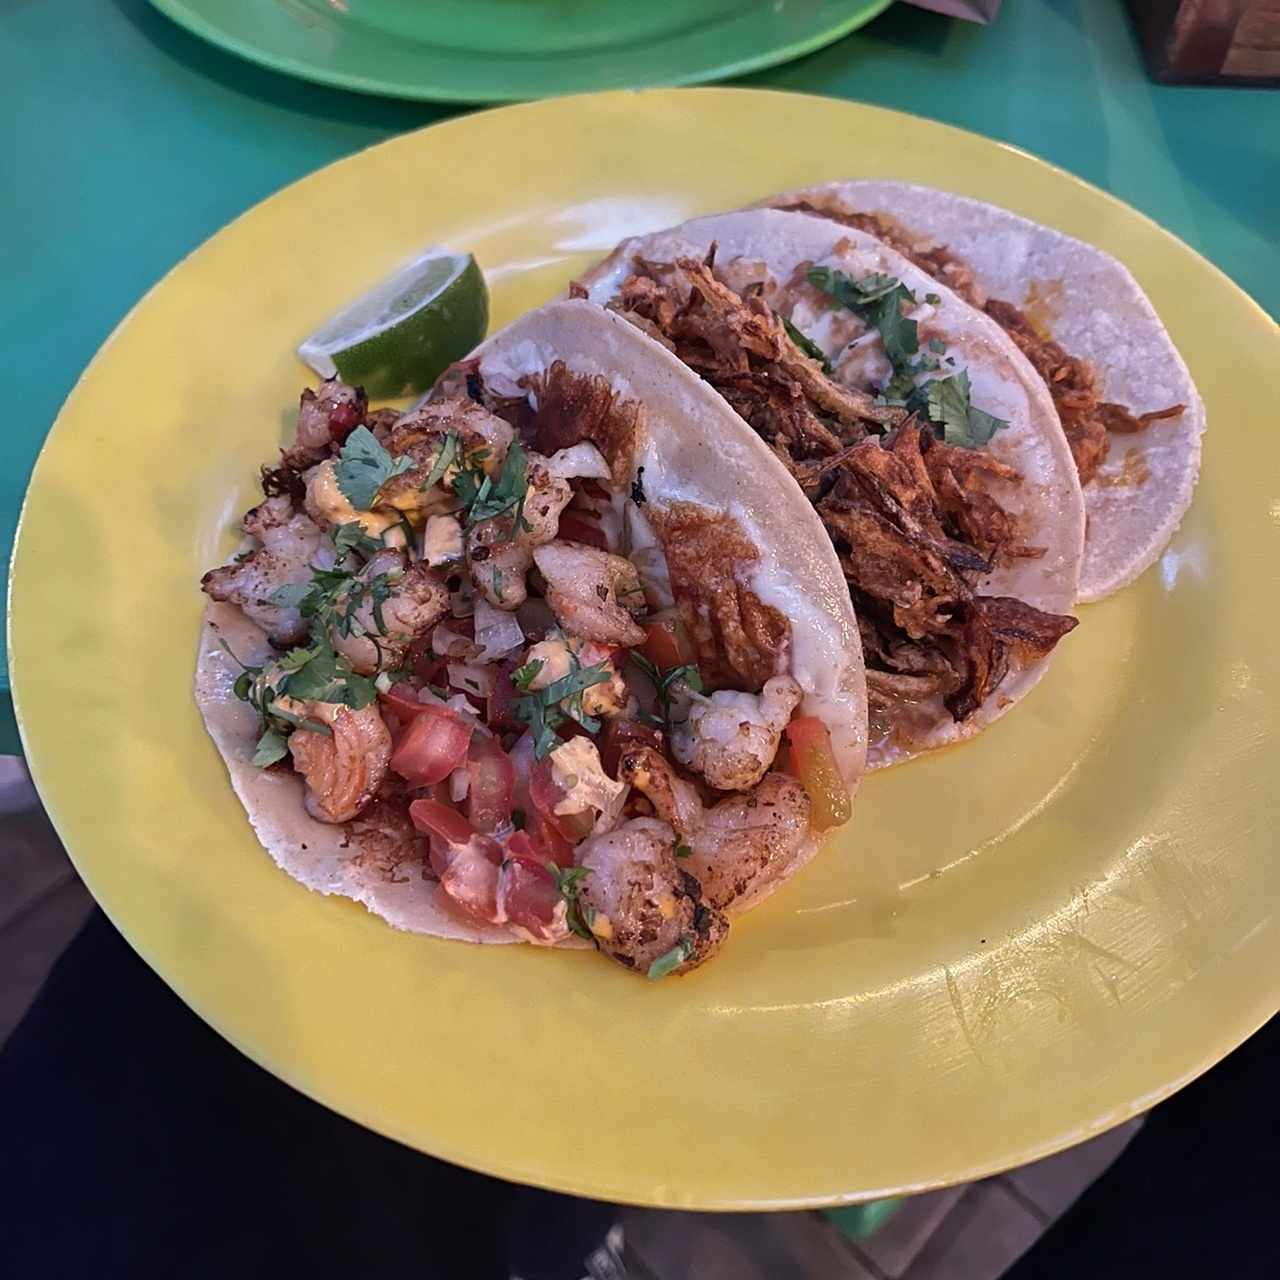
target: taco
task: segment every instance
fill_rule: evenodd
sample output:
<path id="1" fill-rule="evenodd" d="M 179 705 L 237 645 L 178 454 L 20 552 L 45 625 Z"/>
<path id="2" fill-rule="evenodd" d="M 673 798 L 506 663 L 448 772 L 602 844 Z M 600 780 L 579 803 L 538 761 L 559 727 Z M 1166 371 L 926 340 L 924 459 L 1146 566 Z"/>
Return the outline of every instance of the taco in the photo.
<path id="1" fill-rule="evenodd" d="M 1001 327 L 877 238 L 807 214 L 761 209 L 694 220 L 674 229 L 627 241 L 570 289 L 627 317 L 699 374 L 768 443 L 822 519 L 839 556 L 861 629 L 868 686 L 871 766 L 885 765 L 973 734 L 1003 713 L 1037 683 L 1057 642 L 1073 628 L 1084 532 L 1083 502 L 1071 456 L 1043 381 Z"/>
<path id="2" fill-rule="evenodd" d="M 866 755 L 866 701 L 857 625 L 831 544 L 777 458 L 688 369 L 622 319 L 579 300 L 529 313 L 446 372 L 425 402 L 405 413 L 370 409 L 362 391 L 332 380 L 303 393 L 294 442 L 262 476 L 264 499 L 245 516 L 243 549 L 201 581 L 210 600 L 197 669 L 196 698 L 258 837 L 279 865 L 313 890 L 352 897 L 401 929 L 480 942 L 591 943 L 628 968 L 655 977 L 688 971 L 716 952 L 732 917 L 778 887 L 814 853 L 819 833 L 846 820 Z"/>
<path id="3" fill-rule="evenodd" d="M 1088 519 L 1079 599 L 1094 602 L 1131 583 L 1158 558 L 1174 534 L 1191 501 L 1200 466 L 1205 410 L 1184 361 L 1141 287 L 1122 263 L 1091 245 L 987 203 L 922 186 L 886 181 L 833 182 L 772 197 L 764 204 L 822 215 L 878 237 L 996 321 L 1031 361 L 1051 393 L 1082 484 Z"/>

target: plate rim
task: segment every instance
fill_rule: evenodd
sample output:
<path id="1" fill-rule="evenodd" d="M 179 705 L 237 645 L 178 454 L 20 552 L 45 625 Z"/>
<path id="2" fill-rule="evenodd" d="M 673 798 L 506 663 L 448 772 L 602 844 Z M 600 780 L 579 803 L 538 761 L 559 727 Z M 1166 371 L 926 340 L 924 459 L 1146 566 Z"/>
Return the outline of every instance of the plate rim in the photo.
<path id="1" fill-rule="evenodd" d="M 412 1146 L 462 1167 L 571 1194 L 639 1205 L 733 1211 L 837 1207 L 893 1195 L 912 1194 L 994 1174 L 1045 1157 L 1100 1134 L 1159 1103 L 1188 1084 L 1235 1049 L 1278 1011 L 1280 986 L 1273 986 L 1272 995 L 1241 1013 L 1230 1030 L 1200 1051 L 1188 1069 L 1154 1089 L 1078 1126 L 990 1160 L 969 1163 L 963 1171 L 914 1182 L 845 1193 L 722 1200 L 705 1197 L 675 1200 L 632 1194 L 595 1183 L 577 1183 L 505 1167 L 500 1159 L 479 1161 L 444 1144 Z M 72 384 L 37 455 L 15 529 L 6 602 L 6 622 L 15 715 L 28 769 L 44 803 L 44 764 L 30 754 L 24 679 L 14 638 L 13 600 L 20 554 L 25 547 L 28 507 L 52 443 L 65 424 L 66 409 L 139 310 L 192 258 L 233 227 L 303 182 L 376 148 L 389 147 L 428 130 L 460 125 L 471 117 L 465 116 L 428 124 L 362 148 L 296 178 L 245 209 L 180 258 L 131 305 Z M 1147 214 L 1092 183 L 1024 149 L 969 129 L 875 104 L 842 102 L 848 108 L 921 121 L 931 127 L 977 138 L 1015 154 L 1142 220 L 1163 238 L 1196 257 L 1280 335 L 1280 326 L 1251 294 L 1206 257 Z M 247 1057 L 317 1103 L 397 1142 L 407 1140 L 354 1109 L 342 1109 L 296 1081 L 270 1054 L 248 1046 L 224 1027 L 222 1020 L 199 1007 L 174 980 L 153 964 L 149 948 L 139 944 L 108 909 L 97 903 L 121 934 L 156 974 L 192 1011 Z M 664 86 L 640 91 L 649 96 L 698 95 L 805 98 L 829 103 L 840 100 L 779 90 L 730 87 L 673 88 Z M 636 97 L 636 91 L 610 90 L 555 99 L 558 107 L 575 98 Z M 496 108 L 504 112 L 537 111 L 549 100 L 531 100 Z M 63 846 L 88 887 L 92 885 L 72 847 Z M 62 817 L 52 808 L 45 809 L 61 839 Z"/>
<path id="2" fill-rule="evenodd" d="M 184 0 L 148 0 L 153 7 L 184 30 L 219 49 L 265 69 L 311 83 L 378 97 L 456 105 L 515 104 L 532 101 L 640 89 L 687 87 L 731 78 L 785 64 L 826 47 L 880 16 L 896 0 L 849 0 L 856 11 L 803 37 L 739 59 L 686 73 L 658 83 L 585 90 L 571 88 L 563 93 L 529 95 L 499 87 L 486 93 L 466 92 L 459 88 L 441 87 L 414 82 L 382 80 L 366 74 L 330 70 L 294 56 L 266 50 L 216 26 Z"/>

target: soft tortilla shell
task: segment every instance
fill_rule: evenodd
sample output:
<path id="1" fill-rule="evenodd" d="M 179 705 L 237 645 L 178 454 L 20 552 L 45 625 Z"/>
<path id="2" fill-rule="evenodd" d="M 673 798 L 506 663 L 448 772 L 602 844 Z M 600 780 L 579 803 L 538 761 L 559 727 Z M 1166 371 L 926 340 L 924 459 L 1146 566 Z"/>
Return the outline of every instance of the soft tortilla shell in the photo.
<path id="1" fill-rule="evenodd" d="M 1000 489 L 1001 502 L 1020 519 L 1026 543 L 1046 548 L 1044 555 L 996 571 L 977 586 L 980 594 L 1013 595 L 1047 612 L 1069 614 L 1077 596 L 1085 526 L 1083 501 L 1073 463 L 1048 391 L 1034 369 L 999 326 L 877 239 L 821 218 L 765 208 L 697 219 L 666 231 L 627 240 L 581 279 L 592 301 L 603 303 L 614 297 L 638 258 L 667 262 L 679 256 L 703 257 L 715 243 L 718 263 L 727 264 L 737 258 L 763 263 L 775 279 L 785 284 L 803 263 L 833 265 L 857 277 L 876 272 L 897 276 L 920 298 L 934 292 L 941 298 L 931 322 L 971 374 L 976 403 L 1010 422 L 988 445 L 991 454 L 1020 471 L 1023 484 Z M 872 768 L 894 763 L 922 751 L 970 737 L 1002 714 L 1043 676 L 1047 658 L 1013 672 L 963 725 L 944 714 L 916 751 L 886 750 L 873 761 Z"/>
<path id="2" fill-rule="evenodd" d="M 512 382 L 562 359 L 572 372 L 608 376 L 618 394 L 643 402 L 647 432 L 637 462 L 645 466 L 644 487 L 651 503 L 684 499 L 738 514 L 763 553 L 758 572 L 784 584 L 793 625 L 802 617 L 816 633 L 810 671 L 795 673 L 805 691 L 805 709 L 827 720 L 852 792 L 866 764 L 866 682 L 856 622 L 836 557 L 817 517 L 776 458 L 713 392 L 663 349 L 626 322 L 585 301 L 553 303 L 520 319 L 475 350 L 486 378 Z M 257 735 L 257 715 L 232 692 L 240 668 L 224 644 L 245 664 L 259 665 L 272 654 L 262 631 L 233 606 L 211 604 L 206 612 L 196 672 L 196 700 L 256 834 L 278 865 L 309 889 L 353 898 L 398 928 L 439 937 L 479 942 L 516 942 L 506 930 L 468 927 L 439 905 L 434 885 L 408 863 L 391 875 L 349 843 L 345 828 L 319 823 L 304 811 L 302 781 L 288 770 L 262 770 L 251 764 Z M 791 873 L 816 852 L 817 841 L 810 840 Z"/>
<path id="3" fill-rule="evenodd" d="M 1188 407 L 1179 418 L 1161 421 L 1134 435 L 1112 434 L 1109 459 L 1084 493 L 1088 522 L 1079 601 L 1094 602 L 1131 583 L 1161 555 L 1189 506 L 1199 471 L 1206 411 L 1184 361 L 1144 292 L 1124 265 L 1100 249 L 1004 209 L 963 196 L 900 182 L 847 180 L 769 197 L 768 204 L 802 201 L 838 212 L 876 212 L 891 215 L 910 235 L 944 245 L 971 267 L 986 294 L 1024 307 L 1035 299 L 1038 311 L 1048 311 L 1052 335 L 1071 354 L 1090 361 L 1100 375 L 1103 398 L 1142 413 L 1181 403 Z M 1135 468 L 1147 474 L 1140 484 L 1127 480 Z"/>

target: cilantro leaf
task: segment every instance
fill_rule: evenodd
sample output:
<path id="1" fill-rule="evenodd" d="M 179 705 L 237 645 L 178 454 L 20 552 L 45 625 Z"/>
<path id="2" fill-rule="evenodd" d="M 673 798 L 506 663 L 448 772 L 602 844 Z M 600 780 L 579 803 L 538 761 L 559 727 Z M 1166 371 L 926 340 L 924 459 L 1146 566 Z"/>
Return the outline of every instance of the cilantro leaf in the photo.
<path id="1" fill-rule="evenodd" d="M 970 381 L 966 370 L 962 370 L 945 378 L 934 379 L 926 384 L 928 418 L 942 429 L 941 435 L 947 444 L 974 449 L 988 443 L 996 430 L 1007 427 L 1008 423 L 972 406 L 970 402 Z"/>
<path id="2" fill-rule="evenodd" d="M 679 942 L 670 950 L 652 962 L 647 972 L 647 977 L 651 980 L 657 980 L 668 975 L 686 961 L 693 952 L 693 944 L 687 936 L 682 936 Z"/>
<path id="3" fill-rule="evenodd" d="M 528 488 L 527 471 L 527 455 L 519 441 L 513 441 L 509 447 L 496 481 L 487 474 L 468 507 L 468 526 L 494 518 L 523 503 Z M 517 526 L 521 518 L 518 512 Z"/>
<path id="4" fill-rule="evenodd" d="M 893 276 L 872 273 L 857 282 L 845 273 L 826 267 L 815 267 L 808 271 L 807 278 L 810 283 L 833 298 L 879 331 L 888 357 L 895 370 L 919 352 L 917 323 L 902 313 L 902 302 L 915 303 L 915 296 Z"/>
<path id="5" fill-rule="evenodd" d="M 276 762 L 284 757 L 287 752 L 287 742 L 285 736 L 273 728 L 269 727 L 261 734 L 251 763 L 258 767 L 265 767 Z"/>
<path id="6" fill-rule="evenodd" d="M 461 451 L 461 441 L 457 432 L 451 430 L 446 436 L 433 462 L 431 469 L 420 487 L 420 491 L 425 492 L 434 487 L 443 477 L 450 465 L 454 463 Z"/>
<path id="7" fill-rule="evenodd" d="M 535 759 L 544 759 L 560 742 L 555 729 L 570 717 L 590 732 L 599 731 L 600 721 L 583 713 L 581 695 L 586 689 L 609 680 L 612 674 L 606 662 L 587 667 L 579 667 L 541 690 L 527 692 L 513 700 L 512 713 L 518 720 L 529 725 L 534 741 Z M 528 678 L 531 682 L 535 671 Z"/>
<path id="8" fill-rule="evenodd" d="M 291 583 L 276 588 L 270 597 L 271 603 L 283 608 L 299 608 L 312 593 L 314 588 L 312 583 L 298 584 Z"/>
<path id="9" fill-rule="evenodd" d="M 369 556 L 382 548 L 382 543 L 366 533 L 363 525 L 358 521 L 352 521 L 343 524 L 330 531 L 330 539 L 340 558 L 353 550 Z"/>
<path id="10" fill-rule="evenodd" d="M 690 857 L 694 852 L 691 846 L 681 841 L 676 844 L 675 849 L 675 857 L 679 859 Z"/>
<path id="11" fill-rule="evenodd" d="M 798 348 L 806 355 L 819 362 L 824 373 L 829 373 L 831 369 L 831 364 L 823 350 L 788 319 L 779 315 L 785 331 L 792 342 Z"/>
<path id="12" fill-rule="evenodd" d="M 357 510 L 367 510 L 372 506 L 381 487 L 390 479 L 411 469 L 413 465 L 412 459 L 404 456 L 393 458 L 368 428 L 362 425 L 351 433 L 342 447 L 335 470 L 335 478 L 340 490 Z"/>
<path id="13" fill-rule="evenodd" d="M 378 694 L 373 680 L 355 674 L 348 661 L 340 655 L 327 643 L 319 642 L 306 663 L 283 678 L 279 691 L 297 699 L 341 704 L 358 711 L 371 704 Z"/>
<path id="14" fill-rule="evenodd" d="M 513 670 L 511 678 L 514 684 L 521 690 L 527 692 L 530 688 L 533 680 L 544 665 L 544 661 L 540 659 L 534 659 Z"/>
<path id="15" fill-rule="evenodd" d="M 564 869 L 549 861 L 545 867 L 555 882 L 557 891 L 566 904 L 566 924 L 573 933 L 587 940 L 595 942 L 594 936 L 582 918 L 577 901 L 581 880 L 591 873 L 591 869 L 577 866 Z"/>
<path id="16" fill-rule="evenodd" d="M 682 681 L 695 693 L 702 693 L 703 687 L 698 666 L 692 663 L 670 668 L 663 672 L 652 662 L 634 649 L 628 655 L 653 685 L 663 711 L 661 718 L 646 717 L 664 729 L 669 726 L 673 688 L 675 684 Z"/>

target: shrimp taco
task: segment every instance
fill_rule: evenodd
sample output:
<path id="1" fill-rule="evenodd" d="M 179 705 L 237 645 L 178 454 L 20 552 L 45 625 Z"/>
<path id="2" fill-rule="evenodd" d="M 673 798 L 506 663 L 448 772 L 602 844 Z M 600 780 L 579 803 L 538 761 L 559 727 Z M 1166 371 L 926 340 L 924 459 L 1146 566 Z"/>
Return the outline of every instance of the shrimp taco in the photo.
<path id="1" fill-rule="evenodd" d="M 1162 553 L 1190 504 L 1200 465 L 1205 410 L 1184 361 L 1144 292 L 1123 264 L 1095 247 L 985 202 L 922 186 L 886 181 L 841 181 L 781 194 L 763 202 L 771 206 L 814 213 L 878 237 L 996 321 L 1029 359 L 1051 393 L 1084 490 L 1087 530 L 1079 599 L 1097 601 L 1133 581 Z"/>
<path id="2" fill-rule="evenodd" d="M 819 516 L 836 548 L 861 629 L 868 685 L 871 765 L 889 764 L 974 733 L 1008 709 L 1038 681 L 1057 642 L 1076 625 L 1069 613 L 1077 594 L 1084 535 L 1084 503 L 1072 459 L 1045 384 L 1000 326 L 876 237 L 803 213 L 759 209 L 699 219 L 664 232 L 628 240 L 570 290 L 631 320 L 703 378 L 770 447 Z"/>
<path id="3" fill-rule="evenodd" d="M 526 315 L 447 371 L 424 403 L 407 412 L 371 410 L 361 390 L 332 381 L 303 393 L 294 442 L 262 476 L 263 500 L 245 515 L 243 549 L 201 581 L 210 602 L 198 662 L 196 698 L 258 837 L 279 865 L 311 889 L 352 897 L 401 929 L 480 942 L 590 943 L 626 967 L 653 977 L 690 970 L 716 952 L 733 916 L 778 887 L 814 853 L 819 833 L 846 820 L 867 749 L 865 687 L 856 621 L 835 555 L 818 519 L 776 458 L 706 385 L 632 325 L 584 301 L 562 301 Z"/>

